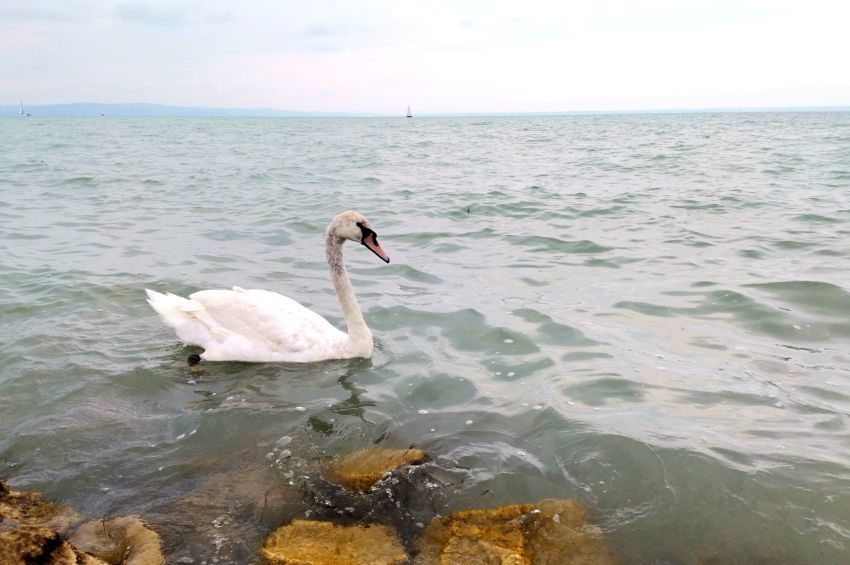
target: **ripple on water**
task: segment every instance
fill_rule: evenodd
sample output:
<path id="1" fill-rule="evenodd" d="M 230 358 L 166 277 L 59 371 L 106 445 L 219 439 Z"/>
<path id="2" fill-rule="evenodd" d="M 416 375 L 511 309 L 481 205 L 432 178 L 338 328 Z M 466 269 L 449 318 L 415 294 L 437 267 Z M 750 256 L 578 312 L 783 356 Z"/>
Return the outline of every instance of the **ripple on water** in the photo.
<path id="1" fill-rule="evenodd" d="M 516 236 L 510 235 L 504 237 L 508 242 L 514 245 L 526 248 L 531 252 L 539 252 L 544 251 L 552 253 L 583 254 L 604 253 L 612 250 L 612 248 L 600 245 L 590 240 L 577 240 L 573 241 L 547 236 Z"/>
<path id="2" fill-rule="evenodd" d="M 548 315 L 532 308 L 520 308 L 512 311 L 512 314 L 534 326 L 535 330 L 531 336 L 536 342 L 556 345 L 577 347 L 599 345 L 597 341 L 590 339 L 581 331 L 566 324 L 556 322 Z"/>
<path id="3" fill-rule="evenodd" d="M 490 326 L 480 312 L 472 308 L 442 313 L 430 311 L 416 310 L 403 306 L 396 306 L 389 308 L 372 309 L 372 322 L 375 328 L 387 330 L 395 329 L 402 326 L 435 328 L 450 342 L 453 348 L 462 351 L 473 352 L 501 350 L 504 355 L 520 355 L 539 351 L 538 347 L 526 336 L 508 328 Z"/>
<path id="4" fill-rule="evenodd" d="M 390 268 L 393 274 L 414 282 L 425 283 L 434 285 L 442 283 L 444 281 L 439 277 L 415 268 L 409 265 L 403 264 L 393 264 Z"/>
<path id="5" fill-rule="evenodd" d="M 477 395 L 477 388 L 471 381 L 460 376 L 456 376 L 436 374 L 428 377 L 428 379 L 420 379 L 407 383 L 403 381 L 395 388 L 400 398 L 405 398 L 411 406 L 427 409 L 442 409 L 454 406 L 463 405 L 474 400 Z"/>
<path id="6" fill-rule="evenodd" d="M 691 306 L 673 306 L 634 301 L 621 301 L 614 304 L 614 308 L 622 308 L 650 316 L 669 317 L 688 317 L 732 321 L 740 327 L 777 338 L 788 339 L 792 341 L 821 341 L 850 336 L 850 324 L 844 316 L 831 317 L 836 312 L 845 315 L 850 307 L 846 291 L 829 284 L 795 281 L 783 283 L 762 283 L 746 285 L 746 287 L 764 290 L 779 298 L 778 302 L 761 302 L 755 298 L 733 290 L 715 290 L 707 293 L 697 292 L 681 292 L 682 296 L 698 298 L 698 302 Z M 828 315 L 833 319 L 822 319 Z"/>
<path id="7" fill-rule="evenodd" d="M 63 181 L 65 184 L 77 186 L 85 186 L 91 184 L 95 181 L 95 178 L 90 176 L 76 176 L 68 178 Z"/>
<path id="8" fill-rule="evenodd" d="M 799 221 L 807 223 L 824 224 L 830 224 L 843 223 L 844 220 L 828 216 L 817 214 L 803 214 L 793 218 Z"/>
<path id="9" fill-rule="evenodd" d="M 841 319 L 850 316 L 850 292 L 834 284 L 817 281 L 801 281 L 781 281 L 766 283 L 755 283 L 744 286 L 761 290 L 771 295 L 784 305 L 797 307 L 813 314 Z"/>
<path id="10" fill-rule="evenodd" d="M 779 240 L 771 243 L 771 246 L 784 251 L 798 251 L 811 249 L 817 247 L 819 243 L 810 241 L 790 240 Z"/>
<path id="11" fill-rule="evenodd" d="M 641 402 L 644 398 L 644 387 L 640 383 L 629 380 L 617 375 L 606 375 L 576 384 L 564 387 L 563 392 L 569 397 L 584 403 L 589 406 L 603 406 L 611 399 L 616 399 L 628 402 Z"/>
<path id="12" fill-rule="evenodd" d="M 526 356 L 520 363 L 512 363 L 507 359 L 499 356 L 483 358 L 481 364 L 494 373 L 494 379 L 498 381 L 519 381 L 525 378 L 533 376 L 537 373 L 556 365 L 556 363 L 547 356 L 534 355 Z M 498 367 L 498 371 L 492 368 L 493 364 Z"/>
<path id="13" fill-rule="evenodd" d="M 599 216 L 623 216 L 627 215 L 631 212 L 627 207 L 615 204 L 615 205 L 582 210 L 578 212 L 577 216 L 583 218 L 591 218 Z"/>

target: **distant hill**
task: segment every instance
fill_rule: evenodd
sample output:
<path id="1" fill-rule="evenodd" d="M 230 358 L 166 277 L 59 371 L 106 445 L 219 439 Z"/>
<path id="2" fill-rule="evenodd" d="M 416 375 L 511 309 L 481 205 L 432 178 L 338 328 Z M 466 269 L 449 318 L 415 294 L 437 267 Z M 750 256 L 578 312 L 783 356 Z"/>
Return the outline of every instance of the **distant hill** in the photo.
<path id="1" fill-rule="evenodd" d="M 24 105 L 24 111 L 35 117 L 97 117 L 103 112 L 106 116 L 121 117 L 277 117 L 327 117 L 364 115 L 357 114 L 306 112 L 259 108 L 261 109 L 191 107 L 172 106 L 157 104 L 139 103 L 106 104 L 92 103 L 73 103 L 69 104 L 39 105 Z M 17 104 L 13 106 L 0 106 L 0 117 L 18 116 L 20 108 Z"/>

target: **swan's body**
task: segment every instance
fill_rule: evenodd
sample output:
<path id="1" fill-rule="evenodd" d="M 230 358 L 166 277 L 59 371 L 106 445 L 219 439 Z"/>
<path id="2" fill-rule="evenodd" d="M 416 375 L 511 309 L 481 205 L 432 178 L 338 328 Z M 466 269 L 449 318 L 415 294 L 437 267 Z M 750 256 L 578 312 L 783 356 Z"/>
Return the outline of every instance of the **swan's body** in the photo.
<path id="1" fill-rule="evenodd" d="M 188 298 L 146 290 L 149 302 L 165 323 L 173 328 L 182 342 L 204 347 L 203 359 L 213 361 L 284 362 L 309 362 L 371 356 L 373 347 L 372 335 L 365 323 L 343 264 L 342 245 L 346 239 L 361 242 L 385 261 L 390 262 L 364 216 L 353 212 L 344 212 L 333 219 L 326 233 L 326 253 L 332 279 L 348 329 L 347 334 L 334 327 L 323 317 L 286 296 L 263 290 L 247 290 L 237 287 L 232 290 L 207 290 L 194 293 Z"/>

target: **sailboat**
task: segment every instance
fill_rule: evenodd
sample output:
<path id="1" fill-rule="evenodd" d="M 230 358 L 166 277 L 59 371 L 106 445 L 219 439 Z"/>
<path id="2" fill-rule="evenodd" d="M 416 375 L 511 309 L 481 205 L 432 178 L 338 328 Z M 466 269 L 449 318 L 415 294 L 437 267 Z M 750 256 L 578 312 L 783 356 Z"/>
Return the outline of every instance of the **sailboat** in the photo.
<path id="1" fill-rule="evenodd" d="M 21 99 L 20 104 L 19 117 L 28 117 L 31 115 L 28 113 L 26 113 L 25 114 L 23 104 Z"/>
<path id="2" fill-rule="evenodd" d="M 408 106 L 406 116 L 408 118 L 412 118 L 413 116 L 411 112 L 411 108 L 409 104 Z"/>

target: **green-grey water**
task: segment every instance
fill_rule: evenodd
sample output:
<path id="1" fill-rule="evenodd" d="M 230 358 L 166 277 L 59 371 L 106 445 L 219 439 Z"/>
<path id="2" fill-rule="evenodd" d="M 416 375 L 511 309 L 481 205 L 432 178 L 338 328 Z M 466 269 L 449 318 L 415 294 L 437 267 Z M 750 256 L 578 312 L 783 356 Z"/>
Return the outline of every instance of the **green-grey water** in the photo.
<path id="1" fill-rule="evenodd" d="M 557 498 L 580 498 L 603 530 L 605 543 L 626 563 L 844 563 L 850 550 L 850 113 L 765 113 L 507 118 L 347 119 L 4 119 L 0 125 L 0 476 L 17 488 L 35 489 L 92 517 L 140 514 L 162 535 L 169 563 L 250 563 L 267 533 L 293 517 L 342 514 L 350 510 L 324 507 L 315 463 L 364 446 L 419 447 L 430 453 L 426 486 L 398 512 L 372 512 L 370 520 L 414 524 L 454 510 Z M 324 260 L 323 231 L 332 215 L 347 208 L 367 214 L 393 262 L 387 266 L 358 245 L 345 250 L 349 272 L 377 344 L 373 359 L 312 364 L 207 363 L 203 375 L 189 374 L 184 359 L 198 348 L 182 347 L 144 301 L 144 287 L 183 294 L 206 288 L 262 288 L 284 293 L 342 325 Z M 269 497 L 283 487 L 298 492 Z"/>

